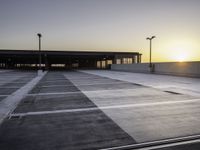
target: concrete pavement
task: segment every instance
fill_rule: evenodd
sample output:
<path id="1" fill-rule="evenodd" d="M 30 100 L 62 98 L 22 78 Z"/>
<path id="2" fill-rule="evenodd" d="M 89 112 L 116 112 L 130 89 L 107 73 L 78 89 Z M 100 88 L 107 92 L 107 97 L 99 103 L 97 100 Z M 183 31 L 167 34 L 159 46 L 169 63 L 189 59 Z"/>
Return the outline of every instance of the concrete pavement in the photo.
<path id="1" fill-rule="evenodd" d="M 183 87 L 180 86 L 182 80 L 187 79 L 183 82 L 191 82 L 195 80 L 195 86 L 199 86 L 197 80 L 200 84 L 200 79 L 185 78 L 184 77 L 181 81 L 180 77 L 164 76 L 151 75 L 143 74 L 139 74 L 119 72 L 109 71 L 84 71 L 84 72 L 102 76 L 101 80 L 108 76 L 112 82 L 120 80 L 124 82 L 118 90 L 114 89 L 119 86 L 118 84 L 107 87 L 107 90 L 102 90 L 99 86 L 95 84 L 91 86 L 92 90 L 81 86 L 82 77 L 79 73 L 75 79 L 75 74 L 71 74 L 71 81 L 100 108 L 103 106 L 120 106 L 115 109 L 103 109 L 103 112 L 109 116 L 113 120 L 124 130 L 135 139 L 138 143 L 165 139 L 191 135 L 200 133 L 198 126 L 200 125 L 199 116 L 200 111 L 199 110 L 200 100 L 196 93 L 195 94 L 191 93 L 190 95 L 186 93 L 170 93 L 173 88 L 166 88 L 167 84 L 169 86 L 173 85 L 177 87 Z M 93 83 L 92 79 L 88 79 L 83 81 L 84 83 L 88 82 Z M 139 107 L 133 107 L 139 104 L 146 104 Z M 127 90 L 127 82 L 130 84 Z M 187 103 L 184 103 L 190 100 L 194 100 Z M 163 84 L 164 88 L 160 86 Z M 157 82 L 155 79 L 160 80 Z M 178 82 L 174 82 L 175 79 Z M 92 92 L 88 92 L 89 89 Z M 67 76 L 70 77 L 69 73 Z M 197 89 L 191 89 L 194 90 L 199 90 Z M 161 105 L 156 105 L 159 103 Z M 125 105 L 127 107 L 122 107 Z"/>
<path id="2" fill-rule="evenodd" d="M 89 70 L 91 71 L 73 72 L 50 72 L 23 98 L 18 106 L 10 116 L 6 119 L 0 127 L 0 149 L 34 149 L 99 149 L 129 149 L 148 148 L 143 146 L 147 145 L 154 146 L 164 144 L 162 147 L 151 147 L 151 149 L 183 149 L 186 147 L 193 149 L 199 148 L 199 141 L 178 144 L 177 142 L 197 140 L 200 136 L 200 123 L 199 118 L 200 112 L 199 108 L 200 104 L 199 88 L 200 79 L 196 78 L 188 78 L 156 75 L 140 74 L 122 72 Z M 175 145 L 165 145 L 168 143 L 175 143 Z M 190 91 L 186 91 L 191 86 Z"/>
<path id="3" fill-rule="evenodd" d="M 21 100 L 35 85 L 42 77 L 37 77 L 35 72 L 28 72 L 18 71 L 14 71 L 10 73 L 3 73 L 0 78 L 2 79 L 4 78 L 3 82 L 1 83 L 0 90 L 1 88 L 0 94 L 2 94 L 0 98 L 1 98 L 0 105 L 0 124 L 7 116 L 7 115 L 13 111 Z"/>
<path id="4" fill-rule="evenodd" d="M 50 72 L 34 87 L 21 102 L 11 115 L 3 123 L 0 129 L 0 149 L 18 149 L 22 150 L 33 149 L 42 149 L 40 150 L 49 149 L 96 149 L 113 147 L 132 144 L 136 141 L 125 132 L 114 122 L 108 117 L 74 85 L 71 81 L 64 77 L 63 72 Z M 82 109 L 84 108 L 89 109 L 85 111 L 69 111 L 72 110 Z M 94 110 L 90 110 L 89 108 L 95 108 Z M 67 112 L 64 110 L 70 110 Z"/>

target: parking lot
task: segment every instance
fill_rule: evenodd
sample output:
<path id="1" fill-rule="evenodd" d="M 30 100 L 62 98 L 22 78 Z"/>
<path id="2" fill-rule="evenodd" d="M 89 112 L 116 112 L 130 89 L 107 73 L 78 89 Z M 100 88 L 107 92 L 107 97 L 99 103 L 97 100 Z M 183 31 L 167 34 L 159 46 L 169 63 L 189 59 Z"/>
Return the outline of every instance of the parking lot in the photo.
<path id="1" fill-rule="evenodd" d="M 196 78 L 175 77 L 171 76 L 131 73 L 110 71 L 66 71 L 48 72 L 20 101 L 16 108 L 7 117 L 2 123 L 0 127 L 0 149 L 32 150 L 67 149 L 109 149 L 142 148 L 148 146 L 156 146 L 151 149 L 168 149 L 168 147 L 175 149 L 181 148 L 183 149 L 188 147 L 197 149 L 200 148 L 199 144 L 200 130 L 200 122 L 199 118 L 200 114 L 200 79 Z M 36 72 L 20 72 L 12 71 L 10 72 L 4 72 L 0 73 L 0 101 L 4 101 L 10 95 L 36 77 Z M 160 147 L 161 143 L 168 144 L 177 142 L 189 142 L 182 145 L 180 144 Z"/>

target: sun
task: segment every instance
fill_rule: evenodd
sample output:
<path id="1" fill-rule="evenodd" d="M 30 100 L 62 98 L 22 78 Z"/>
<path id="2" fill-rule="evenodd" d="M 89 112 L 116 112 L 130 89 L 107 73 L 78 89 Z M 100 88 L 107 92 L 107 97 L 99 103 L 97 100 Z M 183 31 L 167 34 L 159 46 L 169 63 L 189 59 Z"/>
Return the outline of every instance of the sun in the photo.
<path id="1" fill-rule="evenodd" d="M 188 60 L 189 59 L 189 55 L 190 55 L 188 50 L 186 48 L 180 47 L 175 47 L 172 49 L 171 56 L 174 61 L 183 62 Z"/>
<path id="2" fill-rule="evenodd" d="M 186 61 L 188 57 L 189 56 L 185 53 L 183 52 L 181 53 L 177 53 L 174 57 L 175 61 L 182 62 Z"/>
<path id="3" fill-rule="evenodd" d="M 196 41 L 189 39 L 179 38 L 179 40 L 177 40 L 174 38 L 175 39 L 171 40 L 167 43 L 167 47 L 166 47 L 167 49 L 166 54 L 165 52 L 167 58 L 169 58 L 167 59 L 171 61 L 180 62 L 191 61 L 193 59 L 195 51 L 197 50 L 197 46 Z"/>

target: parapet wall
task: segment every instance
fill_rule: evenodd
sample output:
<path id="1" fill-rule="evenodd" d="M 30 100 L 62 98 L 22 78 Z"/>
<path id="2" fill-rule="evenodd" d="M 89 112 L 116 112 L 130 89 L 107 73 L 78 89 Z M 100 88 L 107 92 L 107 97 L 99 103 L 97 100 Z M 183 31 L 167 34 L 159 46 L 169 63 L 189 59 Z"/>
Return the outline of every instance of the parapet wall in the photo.
<path id="1" fill-rule="evenodd" d="M 181 76 L 198 77 L 200 77 L 200 62 L 169 62 L 165 63 L 154 63 L 154 72 L 152 73 L 161 74 L 177 75 Z M 111 65 L 111 70 L 122 71 L 132 72 L 145 73 L 150 73 L 149 63 L 141 63 L 139 64 L 115 64 Z"/>

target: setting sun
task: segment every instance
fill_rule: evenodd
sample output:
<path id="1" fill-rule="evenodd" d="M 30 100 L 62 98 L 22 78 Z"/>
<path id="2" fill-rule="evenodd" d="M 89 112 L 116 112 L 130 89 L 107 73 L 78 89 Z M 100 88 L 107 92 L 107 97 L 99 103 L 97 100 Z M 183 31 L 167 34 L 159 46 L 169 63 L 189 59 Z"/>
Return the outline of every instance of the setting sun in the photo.
<path id="1" fill-rule="evenodd" d="M 175 38 L 169 42 L 167 43 L 166 50 L 167 54 L 166 52 L 166 57 L 168 57 L 168 60 L 181 62 L 185 61 L 189 61 L 193 60 L 194 56 L 194 52 L 195 54 L 197 50 L 196 46 L 196 44 L 197 46 L 196 41 L 190 40 L 192 39 L 180 38 L 179 36 L 179 40 L 175 40 L 177 39 Z"/>
<path id="2" fill-rule="evenodd" d="M 172 59 L 175 61 L 184 62 L 182 61 L 187 61 L 189 58 L 189 52 L 186 50 L 182 48 L 174 48 L 173 51 L 172 55 Z"/>

